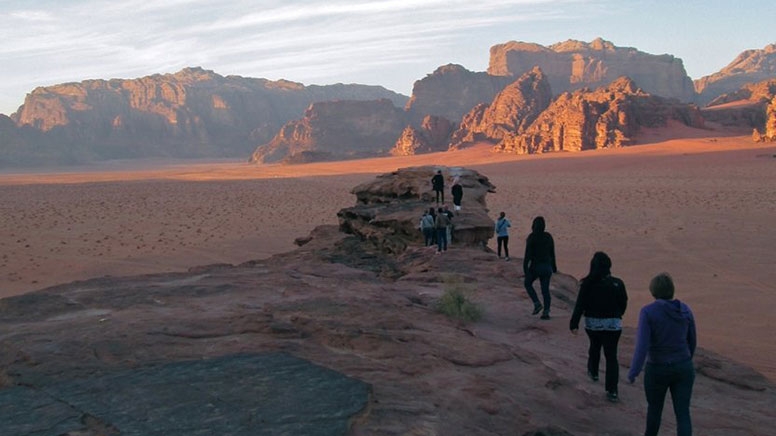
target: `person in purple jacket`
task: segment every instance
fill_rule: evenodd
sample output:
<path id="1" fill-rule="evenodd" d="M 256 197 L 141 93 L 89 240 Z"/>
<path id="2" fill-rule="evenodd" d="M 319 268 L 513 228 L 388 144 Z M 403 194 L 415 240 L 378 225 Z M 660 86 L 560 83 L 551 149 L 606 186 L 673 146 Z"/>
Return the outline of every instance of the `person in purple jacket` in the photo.
<path id="1" fill-rule="evenodd" d="M 692 360 L 696 346 L 696 330 L 693 314 L 687 305 L 674 298 L 674 284 L 672 278 L 666 272 L 652 278 L 649 289 L 656 301 L 640 309 L 635 350 L 628 376 L 628 382 L 633 383 L 646 363 L 644 378 L 644 389 L 648 406 L 645 436 L 656 436 L 659 430 L 666 393 L 670 390 L 676 419 L 678 436 L 689 436 L 693 433 L 689 408 L 695 376 L 694 366 Z"/>

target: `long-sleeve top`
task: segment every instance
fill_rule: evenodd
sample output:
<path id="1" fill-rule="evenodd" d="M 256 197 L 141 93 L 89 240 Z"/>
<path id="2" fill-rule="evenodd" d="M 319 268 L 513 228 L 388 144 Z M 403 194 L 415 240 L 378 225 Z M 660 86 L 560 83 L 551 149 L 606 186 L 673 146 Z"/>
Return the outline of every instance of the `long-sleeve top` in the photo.
<path id="1" fill-rule="evenodd" d="M 628 376 L 631 381 L 637 377 L 644 365 L 645 359 L 648 363 L 659 364 L 668 364 L 681 362 L 692 358 L 697 344 L 695 323 L 693 315 L 689 307 L 678 300 L 665 300 L 659 299 L 654 302 L 643 307 L 640 312 L 637 331 L 636 346 Z"/>
<path id="2" fill-rule="evenodd" d="M 527 274 L 531 267 L 537 264 L 550 264 L 553 272 L 557 272 L 554 248 L 554 241 L 550 233 L 546 232 L 533 232 L 527 237 L 523 265 L 524 273 Z"/>
<path id="3" fill-rule="evenodd" d="M 446 229 L 447 226 L 451 223 L 450 219 L 447 214 L 443 213 L 438 213 L 435 220 L 435 225 L 436 229 Z"/>
<path id="4" fill-rule="evenodd" d="M 621 319 L 627 307 L 628 296 L 624 283 L 621 279 L 610 275 L 592 283 L 587 283 L 583 280 L 580 289 L 569 325 L 570 330 L 578 330 L 580 319 L 583 314 L 586 318 L 609 319 L 615 318 Z"/>
<path id="5" fill-rule="evenodd" d="M 434 190 L 440 191 L 444 189 L 444 179 L 442 175 L 438 174 L 437 174 L 432 177 L 431 181 L 433 189 Z"/>
<path id="6" fill-rule="evenodd" d="M 495 231 L 498 237 L 502 237 L 509 236 L 508 229 L 512 226 L 509 220 L 505 218 L 501 219 L 501 218 L 496 221 L 495 226 Z"/>

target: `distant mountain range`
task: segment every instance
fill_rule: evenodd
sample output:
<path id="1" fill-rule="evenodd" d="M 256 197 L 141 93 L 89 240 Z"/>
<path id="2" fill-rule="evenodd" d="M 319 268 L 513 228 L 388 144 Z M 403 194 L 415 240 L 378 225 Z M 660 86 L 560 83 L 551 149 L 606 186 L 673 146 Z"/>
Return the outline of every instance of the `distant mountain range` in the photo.
<path id="1" fill-rule="evenodd" d="M 548 46 L 513 41 L 491 47 L 488 72 L 471 72 L 458 65 L 444 65 L 415 83 L 411 98 L 380 87 L 360 85 L 305 86 L 300 83 L 219 75 L 201 68 L 187 68 L 175 74 L 159 74 L 132 80 L 94 80 L 37 88 L 28 94 L 23 105 L 11 116 L 0 115 L 0 167 L 73 164 L 113 159 L 168 157 L 183 158 L 239 157 L 259 162 L 301 162 L 435 151 L 464 146 L 476 138 L 491 141 L 503 152 L 528 152 L 620 146 L 632 143 L 640 125 L 644 125 L 648 109 L 693 125 L 703 122 L 693 104 L 706 104 L 725 94 L 733 95 L 745 85 L 776 78 L 776 43 L 759 50 L 747 50 L 721 71 L 693 82 L 687 75 L 681 60 L 670 55 L 653 55 L 598 39 L 591 42 L 568 41 Z M 529 132 L 531 122 L 542 117 L 534 98 L 540 98 L 542 111 L 554 106 L 557 115 L 559 98 L 568 103 L 564 123 L 598 126 L 595 135 L 572 127 L 588 140 L 565 147 Z M 761 103 L 763 116 L 742 121 L 767 134 L 766 104 Z M 538 86 L 545 90 L 541 96 L 519 91 L 520 86 Z M 607 105 L 619 98 L 628 100 L 627 108 L 620 102 L 613 113 Z M 599 94 L 608 89 L 617 91 L 607 97 Z M 622 117 L 616 124 L 610 117 Z M 584 96 L 599 91 L 596 97 Z M 529 141 L 543 146 L 528 146 Z"/>

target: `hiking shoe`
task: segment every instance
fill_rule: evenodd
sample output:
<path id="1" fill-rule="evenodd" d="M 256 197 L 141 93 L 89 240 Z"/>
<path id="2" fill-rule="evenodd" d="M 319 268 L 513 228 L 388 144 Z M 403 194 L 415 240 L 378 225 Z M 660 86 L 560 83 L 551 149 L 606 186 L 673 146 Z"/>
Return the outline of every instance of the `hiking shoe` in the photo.
<path id="1" fill-rule="evenodd" d="M 606 396 L 608 401 L 613 402 L 618 402 L 619 400 L 618 394 L 615 392 L 611 391 L 607 391 Z"/>
<path id="2" fill-rule="evenodd" d="M 540 318 L 542 320 L 549 320 L 550 318 L 550 317 L 549 313 L 543 313 Z"/>
<path id="3" fill-rule="evenodd" d="M 593 372 L 588 371 L 587 374 L 590 379 L 594 382 L 596 382 L 599 380 L 599 376 L 596 374 L 591 373 Z"/>
<path id="4" fill-rule="evenodd" d="M 532 313 L 532 315 L 536 315 L 537 314 L 543 310 L 543 306 L 540 304 L 535 304 L 534 309 Z"/>

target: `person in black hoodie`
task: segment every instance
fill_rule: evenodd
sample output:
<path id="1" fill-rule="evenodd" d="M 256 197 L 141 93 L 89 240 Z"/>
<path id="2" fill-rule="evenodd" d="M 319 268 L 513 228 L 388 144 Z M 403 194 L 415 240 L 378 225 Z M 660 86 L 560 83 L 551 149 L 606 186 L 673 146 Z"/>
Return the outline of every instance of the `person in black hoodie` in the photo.
<path id="1" fill-rule="evenodd" d="M 611 259 L 605 252 L 596 252 L 591 260 L 589 274 L 582 279 L 574 310 L 569 325 L 571 331 L 575 336 L 578 331 L 581 315 L 585 315 L 585 330 L 589 339 L 587 374 L 593 381 L 597 381 L 598 377 L 601 348 L 603 347 L 606 363 L 606 375 L 605 386 L 607 397 L 612 402 L 618 401 L 619 364 L 617 355 L 618 343 L 622 330 L 622 318 L 627 306 L 627 292 L 623 281 L 611 275 Z"/>
<path id="2" fill-rule="evenodd" d="M 534 304 L 533 315 L 543 311 L 541 319 L 545 320 L 549 319 L 551 299 L 549 289 L 551 275 L 557 271 L 554 248 L 554 241 L 552 235 L 545 231 L 545 219 L 541 216 L 536 216 L 532 224 L 532 231 L 527 238 L 524 257 L 523 268 L 525 276 L 524 285 L 527 292 Z M 532 283 L 539 278 L 544 305 L 540 303 Z"/>
<path id="3" fill-rule="evenodd" d="M 444 178 L 442 174 L 441 170 L 437 170 L 436 174 L 432 177 L 431 181 L 432 187 L 436 194 L 436 203 L 439 204 L 440 202 L 440 196 L 441 198 L 441 203 L 444 203 Z"/>

